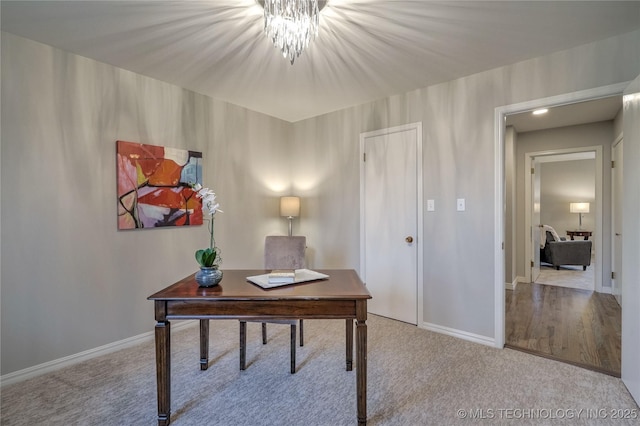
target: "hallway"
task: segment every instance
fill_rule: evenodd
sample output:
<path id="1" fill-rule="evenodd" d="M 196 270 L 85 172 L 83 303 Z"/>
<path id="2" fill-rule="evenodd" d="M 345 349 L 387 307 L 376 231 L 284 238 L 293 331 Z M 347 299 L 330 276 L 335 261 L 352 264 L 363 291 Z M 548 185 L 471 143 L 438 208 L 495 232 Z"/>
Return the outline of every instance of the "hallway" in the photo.
<path id="1" fill-rule="evenodd" d="M 565 362 L 614 376 L 620 377 L 621 361 L 621 309 L 612 295 L 578 289 L 534 283 L 519 283 L 515 290 L 506 290 L 506 347 Z"/>

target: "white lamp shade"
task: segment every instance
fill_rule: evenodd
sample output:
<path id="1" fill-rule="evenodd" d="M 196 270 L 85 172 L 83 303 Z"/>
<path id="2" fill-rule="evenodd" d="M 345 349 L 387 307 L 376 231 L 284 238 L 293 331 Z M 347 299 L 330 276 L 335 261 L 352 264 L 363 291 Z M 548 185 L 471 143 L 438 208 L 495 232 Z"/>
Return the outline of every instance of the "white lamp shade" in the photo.
<path id="1" fill-rule="evenodd" d="M 581 202 L 579 203 L 570 203 L 570 212 L 573 213 L 589 213 L 590 203 L 586 202 Z"/>
<path id="2" fill-rule="evenodd" d="M 300 198 L 293 196 L 280 197 L 280 215 L 286 217 L 298 217 L 300 213 Z"/>

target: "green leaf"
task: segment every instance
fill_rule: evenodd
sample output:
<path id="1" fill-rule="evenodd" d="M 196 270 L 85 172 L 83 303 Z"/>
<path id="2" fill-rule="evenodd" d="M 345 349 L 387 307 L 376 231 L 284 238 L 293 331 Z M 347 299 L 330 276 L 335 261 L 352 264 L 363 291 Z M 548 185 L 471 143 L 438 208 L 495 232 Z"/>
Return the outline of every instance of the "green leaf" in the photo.
<path id="1" fill-rule="evenodd" d="M 205 266 L 203 262 L 203 258 L 205 250 L 201 249 L 195 252 L 195 257 L 197 261 L 201 266 Z"/>
<path id="2" fill-rule="evenodd" d="M 200 249 L 195 252 L 195 257 L 197 261 L 201 266 L 208 267 L 214 266 L 217 255 L 216 249 L 206 248 L 208 249 Z"/>

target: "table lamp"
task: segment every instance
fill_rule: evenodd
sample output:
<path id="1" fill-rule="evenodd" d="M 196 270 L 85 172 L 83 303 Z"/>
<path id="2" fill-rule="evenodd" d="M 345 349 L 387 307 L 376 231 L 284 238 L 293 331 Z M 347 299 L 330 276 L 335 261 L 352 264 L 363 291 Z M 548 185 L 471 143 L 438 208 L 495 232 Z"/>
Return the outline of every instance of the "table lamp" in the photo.
<path id="1" fill-rule="evenodd" d="M 295 196 L 286 196 L 280 198 L 280 215 L 288 218 L 289 222 L 288 233 L 289 236 L 292 236 L 292 221 L 294 217 L 298 217 L 300 213 L 300 198 Z"/>
<path id="2" fill-rule="evenodd" d="M 579 229 L 582 230 L 582 214 L 587 213 L 589 213 L 589 209 L 590 205 L 588 202 L 580 202 L 576 203 L 570 203 L 570 212 L 573 213 L 578 213 L 579 215 Z"/>

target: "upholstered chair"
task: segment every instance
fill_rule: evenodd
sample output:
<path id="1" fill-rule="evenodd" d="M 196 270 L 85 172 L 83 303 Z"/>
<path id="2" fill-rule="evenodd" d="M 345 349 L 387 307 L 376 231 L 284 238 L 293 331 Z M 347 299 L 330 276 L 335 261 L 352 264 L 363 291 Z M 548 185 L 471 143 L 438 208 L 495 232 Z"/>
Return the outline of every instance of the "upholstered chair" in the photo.
<path id="1" fill-rule="evenodd" d="M 268 236 L 265 238 L 264 255 L 264 268 L 268 270 L 281 269 L 303 269 L 306 265 L 305 257 L 306 243 L 306 237 L 302 236 Z M 297 320 L 291 320 L 286 319 L 280 320 L 259 321 L 262 327 L 262 340 L 263 344 L 267 344 L 267 323 L 286 324 L 290 325 L 291 329 L 291 373 L 294 374 L 296 369 L 296 332 Z M 246 321 L 240 321 L 240 369 L 244 370 L 246 366 Z M 304 346 L 303 320 L 299 320 L 300 338 L 300 346 Z"/>

